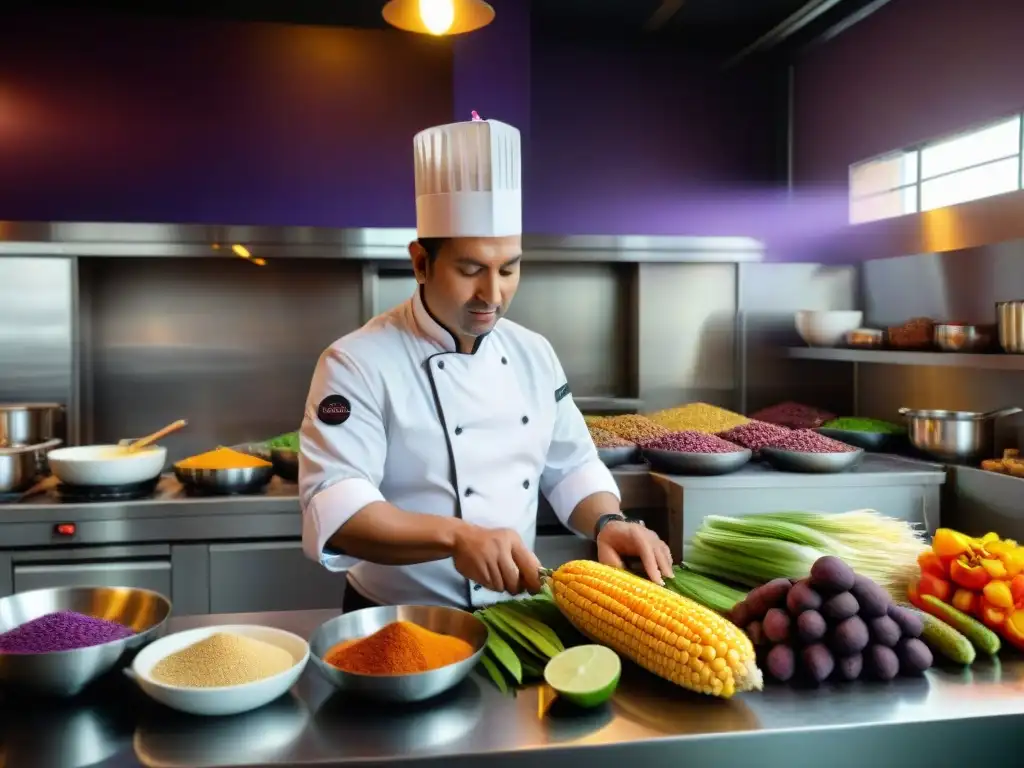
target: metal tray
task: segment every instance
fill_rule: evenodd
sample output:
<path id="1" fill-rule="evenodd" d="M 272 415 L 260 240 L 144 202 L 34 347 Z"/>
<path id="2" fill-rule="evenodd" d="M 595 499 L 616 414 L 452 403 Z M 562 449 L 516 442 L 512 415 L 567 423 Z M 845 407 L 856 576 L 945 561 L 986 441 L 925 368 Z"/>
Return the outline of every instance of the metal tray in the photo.
<path id="1" fill-rule="evenodd" d="M 851 452 L 825 453 L 816 453 L 782 450 L 775 448 L 766 447 L 760 450 L 762 458 L 774 468 L 781 471 L 811 473 L 836 473 L 845 471 L 857 465 L 863 458 L 865 451 L 861 448 Z"/>
<path id="2" fill-rule="evenodd" d="M 620 447 L 606 447 L 597 449 L 599 457 L 604 464 L 609 468 L 636 462 L 638 458 L 638 448 L 635 446 L 624 446 Z"/>
<path id="3" fill-rule="evenodd" d="M 722 453 L 693 453 L 644 448 L 640 450 L 644 458 L 654 471 L 678 475 L 720 475 L 737 471 L 751 460 L 752 451 L 745 448 L 734 452 Z"/>
<path id="4" fill-rule="evenodd" d="M 889 433 L 879 433 L 821 427 L 814 430 L 822 435 L 856 447 L 875 452 L 887 452 L 904 438 L 903 434 Z"/>

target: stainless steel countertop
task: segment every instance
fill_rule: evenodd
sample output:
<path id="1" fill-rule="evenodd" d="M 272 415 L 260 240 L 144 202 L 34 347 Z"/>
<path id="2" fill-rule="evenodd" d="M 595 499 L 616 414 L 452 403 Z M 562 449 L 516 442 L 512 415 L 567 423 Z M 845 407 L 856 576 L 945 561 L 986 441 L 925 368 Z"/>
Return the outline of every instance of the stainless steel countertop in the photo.
<path id="1" fill-rule="evenodd" d="M 6 768 L 50 768 L 168 766 L 360 766 L 416 760 L 418 765 L 469 766 L 486 761 L 488 767 L 563 768 L 565 759 L 587 759 L 589 765 L 621 767 L 624 759 L 646 767 L 666 765 L 804 766 L 927 765 L 931 768 L 1002 756 L 1001 766 L 1024 742 L 1024 661 L 1017 657 L 997 662 L 978 662 L 972 671 L 930 671 L 926 677 L 807 690 L 775 686 L 728 701 L 713 700 L 678 689 L 630 666 L 611 704 L 583 714 L 553 703 L 544 688 L 530 688 L 514 696 L 502 696 L 489 681 L 474 675 L 447 696 L 412 708 L 384 708 L 336 695 L 311 665 L 291 693 L 259 711 L 230 718 L 185 717 L 151 702 L 120 674 L 101 682 L 78 702 L 59 705 L 0 699 L 0 763 Z M 335 610 L 179 618 L 172 620 L 171 631 L 221 623 L 259 623 L 287 629 L 308 637 L 321 622 L 336 615 Z"/>
<path id="2" fill-rule="evenodd" d="M 162 518 L 171 515 L 208 515 L 297 514 L 299 509 L 296 484 L 274 478 L 263 494 L 230 496 L 189 496 L 171 474 L 162 478 L 153 498 L 130 501 L 73 503 L 63 502 L 53 491 L 16 503 L 0 503 L 0 523 L 61 522 L 72 518 L 77 522 L 132 518 Z M 821 475 L 781 472 L 759 462 L 751 462 L 736 473 L 710 477 L 665 475 L 651 472 L 645 464 L 615 467 L 613 471 L 625 498 L 636 499 L 639 506 L 651 502 L 651 494 L 643 488 L 650 485 L 649 479 L 695 489 L 779 487 L 813 487 L 851 485 L 893 485 L 913 483 L 938 484 L 945 482 L 945 473 L 941 465 L 888 455 L 867 454 L 859 466 L 847 472 Z"/>

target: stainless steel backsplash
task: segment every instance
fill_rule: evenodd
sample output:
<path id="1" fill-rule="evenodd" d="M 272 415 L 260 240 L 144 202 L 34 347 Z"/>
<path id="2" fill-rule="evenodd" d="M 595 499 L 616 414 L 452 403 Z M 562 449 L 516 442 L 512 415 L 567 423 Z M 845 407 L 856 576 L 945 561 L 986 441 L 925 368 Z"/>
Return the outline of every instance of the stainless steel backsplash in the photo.
<path id="1" fill-rule="evenodd" d="M 0 403 L 25 402 L 57 402 L 68 406 L 75 397 L 73 372 L 75 364 L 74 329 L 75 264 L 72 258 L 53 258 L 11 257 L 0 259 Z"/>
<path id="2" fill-rule="evenodd" d="M 339 336 L 359 325 L 361 314 L 360 265 L 354 262 L 322 260 L 274 260 L 261 268 L 240 259 L 181 260 L 177 259 L 80 259 L 80 285 L 84 296 L 83 345 L 90 351 L 82 373 L 87 442 L 104 442 L 148 433 L 175 419 L 186 418 L 190 426 L 165 441 L 173 459 L 223 444 L 263 439 L 298 428 L 313 369 L 320 353 Z"/>

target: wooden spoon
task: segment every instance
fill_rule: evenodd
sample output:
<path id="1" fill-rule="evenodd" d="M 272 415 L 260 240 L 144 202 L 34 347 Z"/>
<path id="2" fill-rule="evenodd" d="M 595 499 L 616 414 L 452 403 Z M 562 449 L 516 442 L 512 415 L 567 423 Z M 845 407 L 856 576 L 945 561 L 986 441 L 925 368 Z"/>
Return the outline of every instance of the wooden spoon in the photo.
<path id="1" fill-rule="evenodd" d="M 142 438 L 130 444 L 127 448 L 127 452 L 134 452 L 151 444 L 170 434 L 186 426 L 187 420 L 178 420 L 149 435 Z"/>

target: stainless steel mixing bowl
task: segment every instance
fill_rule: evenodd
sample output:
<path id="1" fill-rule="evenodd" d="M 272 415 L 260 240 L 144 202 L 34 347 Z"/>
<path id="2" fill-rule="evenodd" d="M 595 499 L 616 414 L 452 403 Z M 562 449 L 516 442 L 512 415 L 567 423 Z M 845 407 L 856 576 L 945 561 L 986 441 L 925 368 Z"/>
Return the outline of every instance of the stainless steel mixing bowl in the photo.
<path id="1" fill-rule="evenodd" d="M 415 702 L 434 697 L 454 687 L 466 678 L 478 662 L 487 642 L 488 630 L 482 621 L 469 612 L 447 607 L 406 605 L 368 608 L 339 616 L 324 623 L 315 631 L 310 640 L 310 655 L 313 663 L 323 676 L 340 690 L 380 701 Z M 474 652 L 470 657 L 460 662 L 426 672 L 403 675 L 362 675 L 345 672 L 323 661 L 323 656 L 336 644 L 346 640 L 363 638 L 396 621 L 406 621 L 436 632 L 460 638 L 470 644 Z"/>
<path id="2" fill-rule="evenodd" d="M 954 462 L 974 462 L 993 456 L 995 451 L 995 419 L 1021 412 L 1021 408 L 1013 407 L 985 413 L 963 411 L 898 409 L 907 419 L 908 435 L 913 446 L 919 450 L 941 461 Z"/>
<path id="3" fill-rule="evenodd" d="M 0 599 L 0 635 L 32 620 L 57 611 L 73 611 L 89 616 L 118 622 L 132 628 L 137 633 L 127 638 L 81 649 L 37 654 L 0 654 L 0 684 L 47 696 L 69 697 L 76 695 L 98 678 L 123 662 L 148 643 L 164 634 L 172 606 L 170 601 L 159 593 L 145 589 L 100 587 L 67 587 L 28 591 Z"/>
<path id="4" fill-rule="evenodd" d="M 200 492 L 215 494 L 255 493 L 263 490 L 273 477 L 274 469 L 271 464 L 265 466 L 224 469 L 192 469 L 173 466 L 174 474 L 182 485 Z"/>

